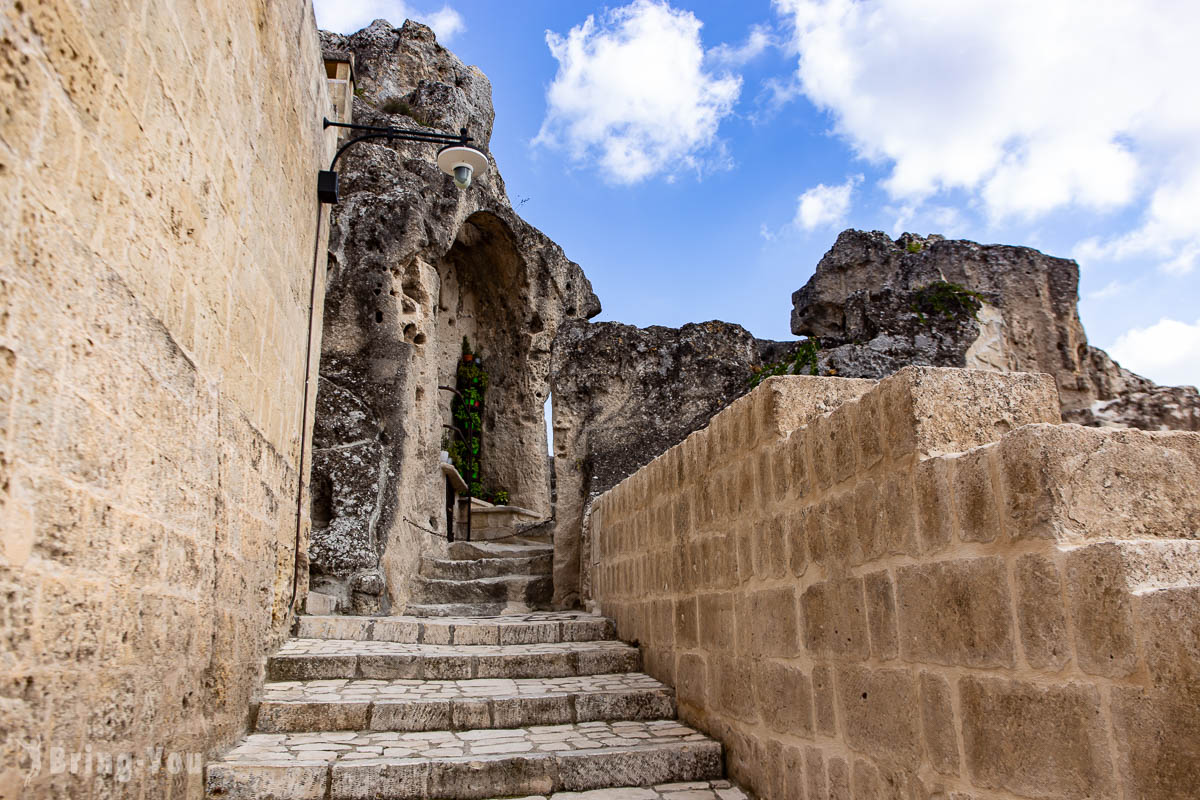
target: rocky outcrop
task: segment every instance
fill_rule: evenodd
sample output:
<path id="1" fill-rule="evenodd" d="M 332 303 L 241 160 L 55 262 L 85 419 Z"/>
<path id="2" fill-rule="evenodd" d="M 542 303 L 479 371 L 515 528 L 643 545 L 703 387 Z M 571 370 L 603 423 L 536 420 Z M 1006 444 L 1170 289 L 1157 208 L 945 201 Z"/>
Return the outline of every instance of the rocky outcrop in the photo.
<path id="1" fill-rule="evenodd" d="M 884 233 L 847 230 L 821 260 L 812 278 L 793 295 L 792 332 L 820 340 L 820 373 L 852 377 L 881 378 L 909 364 L 1050 373 L 1056 378 L 1064 420 L 1088 425 L 1165 429 L 1200 430 L 1200 398 L 1193 387 L 1161 387 L 1120 367 L 1102 351 L 1089 346 L 1077 312 L 1079 271 L 1075 261 L 1047 256 L 1034 249 L 905 234 L 895 241 Z"/>
<path id="2" fill-rule="evenodd" d="M 555 602 L 570 606 L 580 599 L 580 559 L 588 502 L 708 422 L 712 416 L 748 390 L 754 369 L 792 354 L 795 344 L 758 340 L 741 326 L 718 321 L 684 325 L 679 329 L 657 326 L 641 328 L 613 322 L 593 323 L 570 321 L 560 326 L 554 345 L 551 374 L 557 502 L 555 509 Z"/>
<path id="3" fill-rule="evenodd" d="M 555 244 L 512 211 L 496 163 L 462 192 L 435 166 L 436 145 L 368 142 L 354 145 L 339 163 L 342 199 L 333 213 L 313 460 L 314 529 L 311 549 L 313 588 L 340 596 L 345 609 L 368 614 L 403 605 L 422 554 L 444 550 L 446 530 L 445 493 L 438 458 L 449 415 L 449 394 L 437 387 L 451 384 L 464 335 L 491 375 L 484 432 L 487 455 L 483 483 L 509 492 L 514 503 L 549 517 L 550 505 L 543 408 L 547 397 L 551 342 L 562 321 L 593 317 L 601 308 L 584 274 Z M 430 29 L 409 20 L 401 29 L 381 20 L 351 36 L 322 34 L 326 56 L 353 55 L 356 71 L 355 122 L 456 133 L 465 126 L 479 147 L 487 149 L 494 117 L 489 79 L 439 45 Z"/>

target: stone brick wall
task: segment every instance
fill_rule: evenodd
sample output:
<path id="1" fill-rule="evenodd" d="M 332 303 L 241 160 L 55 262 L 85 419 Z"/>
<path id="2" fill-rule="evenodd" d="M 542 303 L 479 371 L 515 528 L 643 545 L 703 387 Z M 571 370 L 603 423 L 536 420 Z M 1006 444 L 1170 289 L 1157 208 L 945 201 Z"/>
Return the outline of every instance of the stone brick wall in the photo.
<path id="1" fill-rule="evenodd" d="M 0 11 L 0 528 L 0 797 L 199 797 L 203 786 L 183 755 L 212 753 L 241 733 L 266 654 L 284 637 L 292 593 L 311 264 L 326 245 L 314 188 L 316 173 L 330 158 L 332 141 L 319 126 L 330 107 L 310 2 L 119 0 L 21 0 Z"/>
<path id="2" fill-rule="evenodd" d="M 1139 798 L 1192 797 L 1200 780 L 1200 461 L 1200 435 L 1101 430 L 1059 424 L 1057 395 L 1051 377 L 909 367 L 879 383 L 798 377 L 772 379 L 596 501 L 591 518 L 595 601 L 616 620 L 620 636 L 641 643 L 649 672 L 676 687 L 683 718 L 725 741 L 731 772 L 765 798 Z"/>

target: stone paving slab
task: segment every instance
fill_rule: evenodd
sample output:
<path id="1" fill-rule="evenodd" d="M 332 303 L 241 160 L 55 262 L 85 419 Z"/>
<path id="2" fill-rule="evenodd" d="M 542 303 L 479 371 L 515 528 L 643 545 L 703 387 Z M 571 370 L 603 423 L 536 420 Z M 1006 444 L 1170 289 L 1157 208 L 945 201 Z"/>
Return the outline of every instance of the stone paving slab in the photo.
<path id="1" fill-rule="evenodd" d="M 450 578 L 446 579 L 415 575 L 410 582 L 411 596 L 414 603 L 421 605 L 459 604 L 521 603 L 528 607 L 535 607 L 549 602 L 552 591 L 552 577 L 548 575 L 508 575 L 467 579 Z"/>
<path id="2" fill-rule="evenodd" d="M 485 558 L 470 560 L 439 559 L 426 557 L 421 560 L 420 574 L 432 578 L 463 580 L 506 575 L 549 575 L 552 571 L 552 555 L 547 554 L 533 557 L 501 558 Z"/>
<path id="3" fill-rule="evenodd" d="M 749 800 L 748 795 L 727 780 L 663 784 L 652 787 L 630 787 L 599 789 L 581 792 L 561 792 L 551 795 L 529 796 L 521 798 L 495 798 L 491 800 Z"/>
<path id="4" fill-rule="evenodd" d="M 553 554 L 552 544 L 514 539 L 516 540 L 456 542 L 450 543 L 447 548 L 447 557 L 452 560 L 471 560 L 491 558 L 533 558 Z"/>
<path id="5" fill-rule="evenodd" d="M 675 717 L 674 691 L 641 672 L 539 679 L 480 679 L 453 681 L 383 680 L 325 680 L 266 684 L 256 720 L 258 732 L 283 732 L 343 730 L 385 730 L 414 731 L 519 727 L 605 720 L 654 720 Z"/>
<path id="6" fill-rule="evenodd" d="M 640 671 L 640 655 L 637 649 L 618 641 L 597 641 L 499 645 L 441 645 L 361 640 L 290 639 L 267 661 L 268 680 L 283 681 L 354 678 L 383 679 L 457 680 L 475 678 L 543 678 Z"/>
<path id="7" fill-rule="evenodd" d="M 612 622 L 606 618 L 582 612 L 535 612 L 531 613 L 488 617 L 441 616 L 437 617 L 402 616 L 378 617 L 332 616 L 303 616 L 299 618 L 298 637 L 303 638 L 438 644 L 492 645 L 606 640 L 614 637 Z"/>
<path id="8" fill-rule="evenodd" d="M 407 609 L 411 615 L 423 618 L 456 617 L 498 617 L 504 615 L 530 613 L 531 607 L 526 604 L 508 601 L 510 602 L 478 603 L 426 604 L 409 602 Z"/>
<path id="9" fill-rule="evenodd" d="M 207 767 L 208 796 L 239 800 L 269 796 L 292 798 L 283 791 L 301 791 L 295 797 L 319 797 L 315 787 L 324 787 L 323 776 L 327 774 L 330 800 L 364 800 L 381 796 L 401 800 L 436 797 L 454 800 L 588 790 L 616 785 L 648 785 L 674 781 L 708 781 L 721 777 L 722 755 L 720 744 L 676 721 L 597 722 L 512 729 L 416 732 L 325 732 L 301 734 L 251 734 L 221 760 Z"/>

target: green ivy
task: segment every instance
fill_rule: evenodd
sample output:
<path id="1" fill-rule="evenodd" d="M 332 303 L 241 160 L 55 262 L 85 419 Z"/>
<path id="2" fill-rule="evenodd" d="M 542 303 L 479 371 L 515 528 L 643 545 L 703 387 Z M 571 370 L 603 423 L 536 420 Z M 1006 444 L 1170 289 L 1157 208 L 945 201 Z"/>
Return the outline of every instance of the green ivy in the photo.
<path id="1" fill-rule="evenodd" d="M 452 462 L 468 485 L 469 495 L 500 505 L 508 504 L 508 493 L 503 490 L 488 491 L 482 484 L 482 422 L 488 377 L 480 358 L 471 348 L 468 339 L 464 335 L 462 345 L 462 354 L 456 370 L 456 394 L 451 402 L 451 413 L 455 425 L 462 432 L 463 437 L 454 439 L 448 450 Z"/>
<path id="2" fill-rule="evenodd" d="M 963 319 L 967 317 L 977 319 L 978 312 L 982 308 L 983 298 L 981 294 L 957 284 L 940 280 L 918 290 L 910 307 L 912 311 L 916 312 L 921 323 L 927 324 L 927 316 L 941 316 L 947 319 Z"/>
<path id="3" fill-rule="evenodd" d="M 819 341 L 815 338 L 809 338 L 800 343 L 795 354 L 790 358 L 760 367 L 752 367 L 752 373 L 749 379 L 750 388 L 754 388 L 766 378 L 788 374 L 796 375 L 803 374 L 818 375 L 818 353 L 820 349 Z"/>
<path id="4" fill-rule="evenodd" d="M 484 490 L 481 498 L 495 505 L 509 505 L 509 493 L 505 490 L 498 490 L 490 491 Z"/>

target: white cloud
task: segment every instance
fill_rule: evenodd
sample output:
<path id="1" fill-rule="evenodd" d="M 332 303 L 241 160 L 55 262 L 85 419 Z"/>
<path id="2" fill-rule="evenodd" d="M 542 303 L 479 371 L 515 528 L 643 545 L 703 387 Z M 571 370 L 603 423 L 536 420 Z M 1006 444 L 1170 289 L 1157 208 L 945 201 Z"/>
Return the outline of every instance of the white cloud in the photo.
<path id="1" fill-rule="evenodd" d="M 753 25 L 746 41 L 742 45 L 735 47 L 724 43 L 709 50 L 707 54 L 708 58 L 716 63 L 737 66 L 745 65 L 756 58 L 772 46 L 776 46 L 776 42 L 767 27 L 763 25 Z"/>
<path id="2" fill-rule="evenodd" d="M 727 160 L 716 139 L 718 125 L 731 111 L 741 89 L 741 78 L 705 70 L 700 34 L 702 24 L 692 13 L 677 10 L 661 0 L 638 0 L 598 18 L 591 16 L 564 36 L 548 31 L 545 39 L 560 67 L 547 93 L 548 111 L 534 144 L 565 147 L 575 161 L 597 161 L 608 181 L 629 185 L 664 172 L 671 178 L 682 169 L 698 169 L 714 165 L 704 155 L 715 151 L 718 165 Z"/>
<path id="3" fill-rule="evenodd" d="M 402 25 L 405 19 L 413 19 L 431 27 L 440 42 L 446 42 L 465 29 L 465 23 L 461 15 L 447 4 L 438 10 L 423 13 L 415 10 L 403 0 L 314 0 L 318 26 L 323 29 L 344 34 L 351 34 L 367 26 L 376 19 L 385 19 L 397 26 Z"/>
<path id="4" fill-rule="evenodd" d="M 849 176 L 844 183 L 832 186 L 819 184 L 800 195 L 794 220 L 794 225 L 806 231 L 810 231 L 820 227 L 827 227 L 841 224 L 850 210 L 853 190 L 863 179 L 862 175 Z"/>
<path id="5" fill-rule="evenodd" d="M 1093 238 L 1081 242 L 1076 250 L 1083 256 L 1093 260 L 1117 261 L 1141 255 L 1149 255 L 1158 259 L 1162 270 L 1168 274 L 1181 275 L 1190 273 L 1200 261 L 1200 149 L 1190 172 L 1169 176 L 1154 190 L 1140 226 L 1133 230 L 1103 241 Z M 1200 130 L 1195 134 L 1200 137 Z"/>
<path id="6" fill-rule="evenodd" d="M 1200 319 L 1191 324 L 1165 318 L 1147 328 L 1133 329 L 1121 335 L 1113 346 L 1108 349 L 1109 354 L 1124 367 L 1164 385 L 1200 385 Z"/>
<path id="7" fill-rule="evenodd" d="M 1123 294 L 1128 294 L 1132 286 L 1132 284 L 1116 280 L 1112 280 L 1101 288 L 1087 293 L 1084 299 L 1088 301 L 1099 301 L 1113 298 Z"/>
<path id="8" fill-rule="evenodd" d="M 792 30 L 791 44 L 799 59 L 797 77 L 808 98 L 831 114 L 836 129 L 861 156 L 891 168 L 883 184 L 895 200 L 918 204 L 944 190 L 965 189 L 995 221 L 1035 218 L 1056 209 L 1131 210 L 1143 217 L 1138 228 L 1095 245 L 1110 257 L 1155 256 L 1167 271 L 1184 274 L 1200 260 L 1200 108 L 1194 82 L 1200 70 L 1200 3 L 1160 0 L 774 0 Z"/>
<path id="9" fill-rule="evenodd" d="M 966 229 L 962 213 L 959 209 L 949 206 L 911 203 L 901 205 L 884 207 L 884 212 L 896 216 L 892 230 L 894 237 L 906 231 L 929 230 L 950 237 L 957 235 Z"/>

